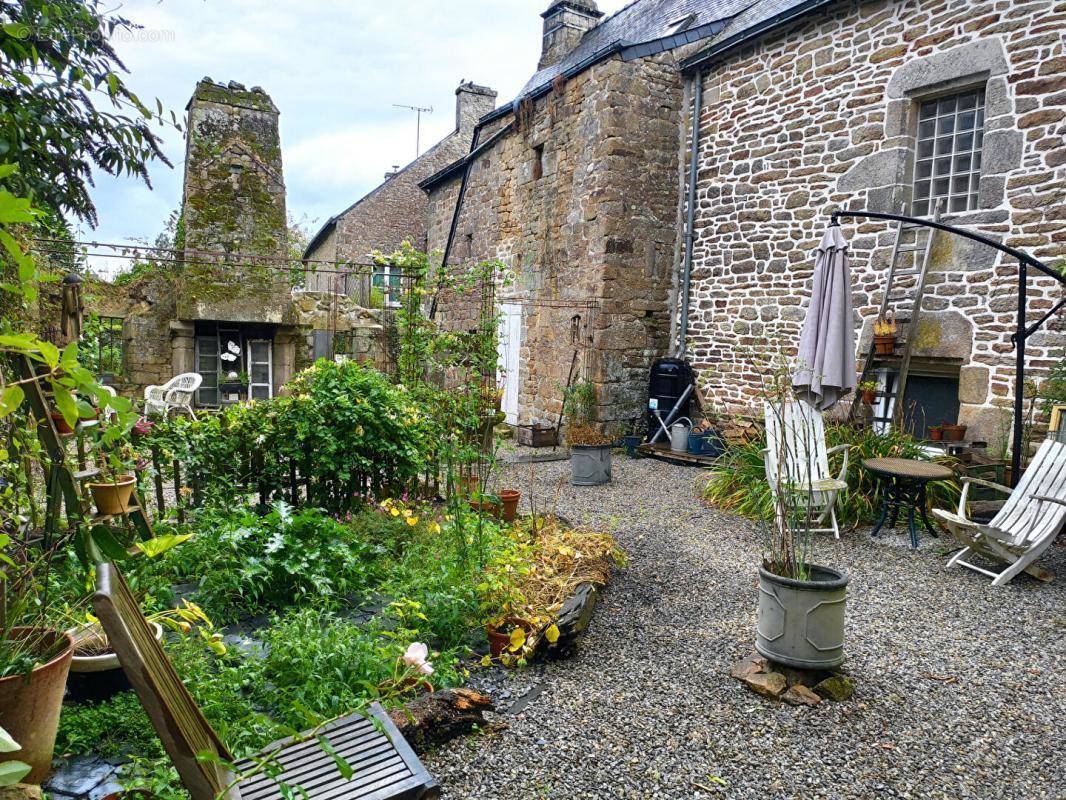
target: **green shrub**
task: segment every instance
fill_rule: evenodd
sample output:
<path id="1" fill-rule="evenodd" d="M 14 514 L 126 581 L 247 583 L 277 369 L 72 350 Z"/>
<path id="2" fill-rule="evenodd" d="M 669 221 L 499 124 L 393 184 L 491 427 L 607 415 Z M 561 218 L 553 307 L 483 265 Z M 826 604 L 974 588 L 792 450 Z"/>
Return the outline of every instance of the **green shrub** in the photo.
<path id="1" fill-rule="evenodd" d="M 172 477 L 171 463 L 176 459 L 181 463 L 184 484 L 195 487 L 206 503 L 231 504 L 235 495 L 261 492 L 277 500 L 289 496 L 293 468 L 299 473 L 301 493 L 306 487 L 311 503 L 338 512 L 358 507 L 366 495 L 399 494 L 425 467 L 426 436 L 423 416 L 405 389 L 392 385 L 384 374 L 352 361 L 340 364 L 322 359 L 289 382 L 286 396 L 266 401 L 228 406 L 216 414 L 202 415 L 198 420 L 180 419 L 159 422 L 145 438 L 141 447 L 158 451 L 167 478 Z"/>
<path id="2" fill-rule="evenodd" d="M 248 614 L 295 605 L 312 603 L 321 608 L 337 607 L 351 597 L 366 593 L 378 579 L 380 567 L 376 562 L 383 548 L 365 543 L 353 526 L 341 523 L 318 509 L 295 510 L 280 501 L 263 517 L 251 511 L 225 512 L 206 510 L 196 519 L 197 535 L 162 556 L 166 568 L 179 580 L 200 580 L 195 599 L 216 622 L 226 623 Z"/>
<path id="3" fill-rule="evenodd" d="M 858 429 L 845 424 L 826 425 L 826 441 L 828 449 L 843 444 L 851 445 L 847 478 L 848 488 L 838 496 L 837 516 L 841 525 L 859 525 L 873 522 L 881 507 L 880 485 L 860 464 L 865 458 L 896 457 L 919 460 L 952 461 L 941 457 L 933 459 L 912 436 L 894 430 L 880 435 L 869 428 Z M 703 497 L 716 505 L 753 519 L 768 520 L 773 518 L 774 506 L 771 492 L 765 477 L 763 450 L 767 445 L 763 439 L 729 447 L 720 464 L 713 469 L 703 492 Z M 938 481 L 928 486 L 929 498 L 933 507 L 954 508 L 958 498 L 958 487 Z M 839 472 L 842 455 L 834 454 L 830 464 L 830 471 L 834 476 Z"/>

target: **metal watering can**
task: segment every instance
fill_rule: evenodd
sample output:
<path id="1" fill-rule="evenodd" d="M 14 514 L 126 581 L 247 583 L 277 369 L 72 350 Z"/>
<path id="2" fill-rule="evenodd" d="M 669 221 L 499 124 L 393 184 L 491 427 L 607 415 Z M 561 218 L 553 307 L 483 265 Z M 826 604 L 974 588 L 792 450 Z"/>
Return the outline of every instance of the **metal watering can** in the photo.
<path id="1" fill-rule="evenodd" d="M 670 426 L 671 451 L 676 452 L 687 452 L 688 446 L 688 437 L 692 424 L 691 420 L 686 417 L 682 417 Z"/>

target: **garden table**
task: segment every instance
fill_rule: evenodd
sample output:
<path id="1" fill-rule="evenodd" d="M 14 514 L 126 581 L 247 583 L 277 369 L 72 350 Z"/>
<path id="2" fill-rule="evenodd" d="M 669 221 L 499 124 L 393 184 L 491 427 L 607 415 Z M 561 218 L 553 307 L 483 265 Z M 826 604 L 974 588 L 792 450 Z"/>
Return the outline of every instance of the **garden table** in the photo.
<path id="1" fill-rule="evenodd" d="M 880 516 L 871 534 L 877 537 L 891 512 L 890 527 L 894 528 L 901 510 L 906 510 L 912 549 L 918 547 L 918 536 L 915 521 L 916 509 L 931 536 L 938 536 L 927 515 L 926 507 L 927 503 L 926 488 L 930 482 L 953 479 L 954 473 L 950 468 L 930 462 L 898 458 L 872 458 L 862 461 L 863 467 L 881 483 L 884 494 L 884 500 Z"/>

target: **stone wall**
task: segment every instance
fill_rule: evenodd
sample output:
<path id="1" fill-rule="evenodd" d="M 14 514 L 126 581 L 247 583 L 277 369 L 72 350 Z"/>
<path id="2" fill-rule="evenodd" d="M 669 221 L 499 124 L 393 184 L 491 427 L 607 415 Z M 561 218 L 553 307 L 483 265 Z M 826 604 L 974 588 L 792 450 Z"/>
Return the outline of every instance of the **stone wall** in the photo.
<path id="1" fill-rule="evenodd" d="M 664 55 L 639 61 L 605 60 L 566 82 L 558 82 L 546 97 L 525 105 L 515 121 L 517 126 L 473 163 L 452 253 L 453 263 L 500 259 L 513 275 L 513 281 L 499 290 L 499 301 L 521 304 L 523 333 L 520 360 L 519 423 L 554 423 L 561 409 L 561 388 L 566 382 L 575 350 L 579 353 L 578 377 L 587 377 L 597 385 L 601 422 L 630 420 L 641 412 L 649 362 L 667 348 L 669 318 L 667 305 L 674 253 L 682 82 L 670 55 Z M 444 249 L 460 181 L 458 177 L 430 188 L 429 249 Z M 460 302 L 441 302 L 441 314 L 446 323 L 462 324 L 473 315 Z"/>
<path id="2" fill-rule="evenodd" d="M 849 208 L 897 212 L 909 199 L 918 100 L 970 86 L 985 86 L 987 116 L 978 210 L 948 215 L 947 222 L 968 227 L 1052 263 L 1066 256 L 1066 53 L 1064 46 L 1066 3 L 1053 0 L 1026 3 L 931 0 L 904 2 L 840 2 L 826 14 L 809 17 L 712 67 L 705 75 L 689 353 L 709 393 L 738 408 L 754 404 L 759 382 L 747 354 L 750 348 L 795 347 L 807 304 L 815 249 L 834 209 Z M 993 439 L 1013 398 L 1014 356 L 1009 338 L 1014 328 L 1016 271 L 990 248 L 943 236 L 937 241 L 916 355 L 952 360 L 961 365 L 960 422 L 970 425 L 975 438 Z M 886 223 L 844 222 L 852 253 L 856 325 L 867 330 L 881 302 L 894 233 Z M 1030 341 L 1027 361 L 1035 378 L 1062 354 L 1064 325 L 1061 316 Z M 1063 295 L 1053 279 L 1030 278 L 1030 320 L 1040 316 Z"/>
<path id="3" fill-rule="evenodd" d="M 427 197 L 417 184 L 468 153 L 475 126 L 479 118 L 493 110 L 497 93 L 490 88 L 467 82 L 456 88 L 456 126 L 454 131 L 401 170 L 389 175 L 385 182 L 330 221 L 305 256 L 310 260 L 345 261 L 363 264 L 369 263 L 368 254 L 372 251 L 395 252 L 405 240 L 420 250 L 426 248 Z"/>

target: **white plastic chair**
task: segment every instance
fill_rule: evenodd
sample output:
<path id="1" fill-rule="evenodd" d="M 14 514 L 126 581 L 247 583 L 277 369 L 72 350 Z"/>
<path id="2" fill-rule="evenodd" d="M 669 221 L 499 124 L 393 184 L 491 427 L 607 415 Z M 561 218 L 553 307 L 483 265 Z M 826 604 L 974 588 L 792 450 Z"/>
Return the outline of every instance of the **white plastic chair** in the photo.
<path id="1" fill-rule="evenodd" d="M 839 493 L 847 488 L 850 445 L 842 444 L 827 450 L 822 415 L 806 403 L 796 402 L 779 405 L 765 404 L 764 411 L 768 447 L 763 451 L 766 476 L 775 497 L 781 491 L 783 483 L 801 505 L 813 512 L 813 526 L 822 526 L 829 519 L 830 527 L 811 527 L 811 533 L 832 533 L 836 539 L 840 534 L 834 507 Z M 838 477 L 830 475 L 829 455 L 843 452 L 843 462 Z"/>
<path id="2" fill-rule="evenodd" d="M 195 393 L 200 386 L 203 379 L 201 375 L 196 373 L 183 373 L 171 379 L 162 386 L 149 386 L 145 388 L 145 413 L 165 415 L 171 410 L 187 413 L 195 419 L 193 404 Z"/>
<path id="3" fill-rule="evenodd" d="M 1050 439 L 1044 441 L 1015 489 L 972 477 L 962 477 L 963 487 L 957 512 L 936 509 L 932 511 L 965 547 L 950 559 L 947 566 L 962 566 L 992 578 L 995 586 L 1004 585 L 1022 570 L 1042 581 L 1051 581 L 1051 574 L 1034 563 L 1053 542 L 1066 521 L 1066 443 Z M 967 515 L 968 491 L 972 484 L 981 485 L 1010 495 L 1003 507 L 987 525 L 971 521 Z M 962 557 L 975 553 L 1008 565 L 998 572 L 977 566 Z"/>

